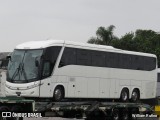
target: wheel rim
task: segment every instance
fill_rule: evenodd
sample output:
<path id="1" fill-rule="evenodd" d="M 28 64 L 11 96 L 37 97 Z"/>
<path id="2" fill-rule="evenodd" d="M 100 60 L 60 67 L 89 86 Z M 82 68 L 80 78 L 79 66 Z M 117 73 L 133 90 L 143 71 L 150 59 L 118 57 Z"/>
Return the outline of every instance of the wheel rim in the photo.
<path id="1" fill-rule="evenodd" d="M 115 117 L 114 115 L 114 120 L 119 120 L 119 116 L 117 114 Z"/>
<path id="2" fill-rule="evenodd" d="M 123 115 L 123 120 L 128 120 L 128 115 L 129 114 L 125 113 Z"/>
<path id="3" fill-rule="evenodd" d="M 138 97 L 138 96 L 137 92 L 133 91 L 132 95 L 132 99 L 133 101 L 137 101 Z"/>
<path id="4" fill-rule="evenodd" d="M 128 96 L 127 92 L 122 92 L 122 100 L 125 101 L 127 100 Z"/>
<path id="5" fill-rule="evenodd" d="M 114 113 L 114 115 L 113 119 L 115 120 L 119 120 L 119 116 L 118 113 Z"/>
<path id="6" fill-rule="evenodd" d="M 60 89 L 56 89 L 55 92 L 55 98 L 56 100 L 60 100 L 62 96 L 62 93 Z"/>

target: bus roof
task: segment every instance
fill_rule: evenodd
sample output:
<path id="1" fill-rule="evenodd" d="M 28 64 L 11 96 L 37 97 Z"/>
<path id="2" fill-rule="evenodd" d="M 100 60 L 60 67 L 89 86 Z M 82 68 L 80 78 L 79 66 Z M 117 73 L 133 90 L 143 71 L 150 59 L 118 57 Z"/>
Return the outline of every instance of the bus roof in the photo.
<path id="1" fill-rule="evenodd" d="M 59 45 L 62 46 L 64 44 L 77 46 L 90 47 L 98 48 L 96 47 L 100 48 L 115 49 L 114 47 L 110 46 L 99 45 L 84 43 L 76 42 L 72 41 L 58 40 L 48 40 L 44 41 L 32 41 L 23 43 L 17 46 L 16 45 L 16 49 L 35 49 L 46 48 L 46 47 Z"/>
<path id="2" fill-rule="evenodd" d="M 141 55 L 145 56 L 156 57 L 156 55 L 147 53 L 137 52 L 130 51 L 119 49 L 117 49 L 111 46 L 102 45 L 98 45 L 85 43 L 76 42 L 72 41 L 58 40 L 47 40 L 43 41 L 32 41 L 23 43 L 17 46 L 16 45 L 16 49 L 39 49 L 48 47 L 53 46 L 63 46 L 65 44 L 67 46 L 71 46 L 76 48 L 76 47 L 85 49 L 89 49 L 96 50 L 96 49 L 102 51 L 100 50 L 104 51 L 107 50 L 111 52 L 115 52 L 127 54 Z"/>
<path id="3" fill-rule="evenodd" d="M 32 41 L 23 43 L 16 46 L 16 49 L 38 49 L 45 48 L 50 46 L 54 46 L 60 44 L 58 45 L 63 45 L 64 44 L 64 40 L 48 40 L 44 41 Z"/>

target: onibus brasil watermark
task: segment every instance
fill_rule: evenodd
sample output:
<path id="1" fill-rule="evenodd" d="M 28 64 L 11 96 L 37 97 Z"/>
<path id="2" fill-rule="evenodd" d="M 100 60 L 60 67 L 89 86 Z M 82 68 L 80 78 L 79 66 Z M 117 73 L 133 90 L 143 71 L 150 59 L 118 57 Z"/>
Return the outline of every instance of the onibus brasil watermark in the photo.
<path id="1" fill-rule="evenodd" d="M 22 113 L 8 112 L 2 112 L 2 117 L 31 117 L 29 118 L 34 117 L 35 118 L 42 117 L 41 113 Z"/>
<path id="2" fill-rule="evenodd" d="M 132 114 L 132 117 L 135 118 L 144 118 L 144 117 L 157 118 L 158 116 L 159 115 L 152 114 Z"/>

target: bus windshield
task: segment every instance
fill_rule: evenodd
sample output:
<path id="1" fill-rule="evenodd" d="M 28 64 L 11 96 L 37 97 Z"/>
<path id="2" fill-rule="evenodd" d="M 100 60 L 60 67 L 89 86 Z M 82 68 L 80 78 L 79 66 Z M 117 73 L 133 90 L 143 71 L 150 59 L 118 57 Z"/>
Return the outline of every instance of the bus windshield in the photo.
<path id="1" fill-rule="evenodd" d="M 42 55 L 43 51 L 42 49 L 37 49 L 39 50 L 14 50 L 14 52 L 13 52 L 10 60 L 8 66 L 7 80 L 11 82 L 23 83 L 25 82 L 34 81 L 38 80 L 38 65 L 36 65 L 36 62 L 40 63 L 40 59 Z"/>

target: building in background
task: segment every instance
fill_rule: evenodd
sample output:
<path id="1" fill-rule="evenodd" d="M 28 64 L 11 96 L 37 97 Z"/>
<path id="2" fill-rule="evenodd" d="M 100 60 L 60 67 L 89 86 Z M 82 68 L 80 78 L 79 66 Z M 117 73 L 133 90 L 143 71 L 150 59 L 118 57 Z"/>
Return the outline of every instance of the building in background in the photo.
<path id="1" fill-rule="evenodd" d="M 11 52 L 1 52 L 0 55 L 0 69 L 7 69 L 8 61 L 6 58 L 10 53 Z"/>
<path id="2" fill-rule="evenodd" d="M 5 97 L 5 86 L 6 76 L 6 72 L 8 64 L 7 56 L 11 53 L 8 52 L 1 52 L 0 55 L 0 97 Z"/>

